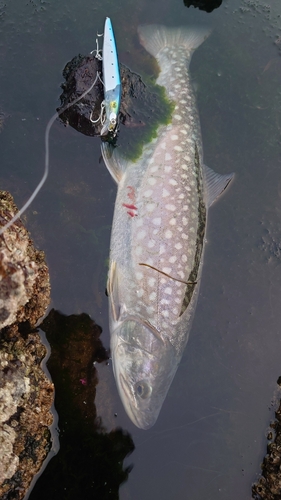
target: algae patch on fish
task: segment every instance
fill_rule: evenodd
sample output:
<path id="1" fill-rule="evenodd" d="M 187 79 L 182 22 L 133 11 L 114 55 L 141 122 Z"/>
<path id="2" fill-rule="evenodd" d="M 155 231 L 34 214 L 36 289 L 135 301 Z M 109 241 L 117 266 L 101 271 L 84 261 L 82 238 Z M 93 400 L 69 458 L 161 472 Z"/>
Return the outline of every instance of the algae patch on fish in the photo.
<path id="1" fill-rule="evenodd" d="M 118 145 L 120 148 L 120 152 L 130 160 L 134 162 L 141 156 L 144 145 L 150 142 L 157 137 L 157 132 L 160 125 L 168 125 L 171 121 L 173 112 L 175 107 L 175 103 L 168 99 L 164 87 L 158 85 L 152 80 L 144 79 L 145 83 L 146 92 L 135 104 L 134 114 L 138 118 L 139 124 L 133 127 L 121 127 L 118 139 Z"/>

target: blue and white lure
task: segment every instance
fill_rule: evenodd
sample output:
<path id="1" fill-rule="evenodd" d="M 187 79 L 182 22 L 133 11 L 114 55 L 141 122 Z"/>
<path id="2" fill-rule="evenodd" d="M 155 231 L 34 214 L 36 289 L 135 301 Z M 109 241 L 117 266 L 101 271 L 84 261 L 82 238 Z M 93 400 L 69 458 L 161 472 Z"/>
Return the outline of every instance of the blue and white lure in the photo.
<path id="1" fill-rule="evenodd" d="M 104 105 L 106 118 L 101 131 L 101 135 L 105 135 L 109 132 L 111 133 L 115 131 L 117 123 L 117 119 L 119 111 L 121 99 L 121 83 L 118 60 L 117 51 L 114 34 L 110 18 L 107 17 L 105 21 L 104 32 L 104 36 L 102 58 L 103 72 L 104 94 Z"/>

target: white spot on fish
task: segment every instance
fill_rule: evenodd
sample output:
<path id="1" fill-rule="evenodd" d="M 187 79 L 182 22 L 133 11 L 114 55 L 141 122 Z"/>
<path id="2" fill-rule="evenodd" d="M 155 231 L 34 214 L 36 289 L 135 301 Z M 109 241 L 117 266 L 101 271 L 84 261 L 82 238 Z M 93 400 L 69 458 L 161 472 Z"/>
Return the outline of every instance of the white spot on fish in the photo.
<path id="1" fill-rule="evenodd" d="M 158 225 L 158 227 L 161 223 L 161 218 L 159 217 L 157 218 L 155 218 L 152 220 L 153 224 Z"/>
<path id="2" fill-rule="evenodd" d="M 150 212 L 154 211 L 156 207 L 156 203 L 152 202 L 154 203 L 148 203 L 146 206 L 147 211 Z"/>
<path id="3" fill-rule="evenodd" d="M 181 235 L 183 239 L 187 240 L 188 238 L 188 237 L 185 233 L 181 233 L 183 234 Z"/>
<path id="4" fill-rule="evenodd" d="M 167 204 L 165 207 L 166 209 L 170 211 L 174 211 L 176 209 L 175 205 L 171 204 Z"/>
<path id="5" fill-rule="evenodd" d="M 165 197 L 169 196 L 170 195 L 169 191 L 166 190 L 168 189 L 163 188 L 162 192 L 162 196 Z"/>
<path id="6" fill-rule="evenodd" d="M 183 151 L 183 148 L 182 147 L 177 145 L 177 146 L 174 147 L 174 150 L 182 152 L 180 151 Z"/>
<path id="7" fill-rule="evenodd" d="M 147 306 L 147 312 L 150 316 L 151 315 L 155 312 L 155 310 L 153 306 L 149 306 L 148 308 Z"/>
<path id="8" fill-rule="evenodd" d="M 160 255 L 164 253 L 165 253 L 166 249 L 165 245 L 161 244 L 160 243 L 160 248 L 159 253 Z"/>
<path id="9" fill-rule="evenodd" d="M 137 273 L 136 271 L 136 276 L 137 280 L 141 280 L 143 277 L 143 273 L 138 271 Z"/>
<path id="10" fill-rule="evenodd" d="M 164 172 L 168 172 L 167 173 L 171 171 L 172 169 L 172 167 L 170 166 L 165 166 L 164 170 L 166 171 Z"/>
<path id="11" fill-rule="evenodd" d="M 172 269 L 168 267 L 164 267 L 163 270 L 163 272 L 167 273 L 165 274 L 170 274 L 170 273 Z"/>
<path id="12" fill-rule="evenodd" d="M 171 140 L 176 141 L 174 140 L 178 140 L 178 135 L 172 135 L 171 138 Z"/>
<path id="13" fill-rule="evenodd" d="M 151 166 L 150 170 L 152 173 L 156 172 L 158 169 L 158 165 L 156 165 L 152 167 Z"/>
<path id="14" fill-rule="evenodd" d="M 157 180 L 153 177 L 149 177 L 147 182 L 149 183 L 147 184 L 154 185 L 155 185 L 156 181 Z"/>
<path id="15" fill-rule="evenodd" d="M 142 289 L 138 290 L 137 289 L 137 293 L 136 291 L 138 297 L 142 297 L 144 293 L 144 290 Z"/>
<path id="16" fill-rule="evenodd" d="M 172 218 L 171 220 L 170 218 L 169 224 L 172 225 L 176 225 L 176 218 Z"/>
<path id="17" fill-rule="evenodd" d="M 143 219 L 142 218 L 138 218 L 135 223 L 137 227 L 139 227 L 143 225 Z"/>
<path id="18" fill-rule="evenodd" d="M 177 315 L 178 313 L 178 309 L 177 308 L 173 308 L 172 312 L 173 312 L 174 315 Z"/>
<path id="19" fill-rule="evenodd" d="M 136 255 L 139 255 L 137 256 L 141 255 L 141 254 L 143 250 L 144 249 L 140 246 L 137 246 L 136 249 Z"/>
<path id="20" fill-rule="evenodd" d="M 174 114 L 174 118 L 177 120 L 182 120 L 182 117 L 180 115 L 176 114 L 175 116 Z"/>
<path id="21" fill-rule="evenodd" d="M 178 184 L 178 182 L 174 179 L 170 179 L 169 182 L 169 184 L 174 186 Z"/>
<path id="22" fill-rule="evenodd" d="M 166 149 L 166 142 L 162 142 L 160 147 L 163 149 Z"/>
<path id="23" fill-rule="evenodd" d="M 171 239 L 172 237 L 172 233 L 168 228 L 165 232 L 165 236 L 167 239 Z"/>
<path id="24" fill-rule="evenodd" d="M 183 199 L 185 196 L 182 192 L 178 197 L 179 199 Z"/>
<path id="25" fill-rule="evenodd" d="M 168 305 L 169 303 L 169 301 L 168 300 L 163 298 L 162 300 L 161 298 L 160 304 L 164 305 Z"/>
<path id="26" fill-rule="evenodd" d="M 148 280 L 148 284 L 151 288 L 152 287 L 155 285 L 156 279 L 154 278 L 149 278 Z"/>
<path id="27" fill-rule="evenodd" d="M 178 243 L 175 244 L 175 248 L 178 250 L 180 250 L 182 248 L 182 244 L 178 242 Z"/>
<path id="28" fill-rule="evenodd" d="M 150 197 L 152 195 L 153 191 L 153 190 L 150 189 L 146 191 L 145 190 L 144 195 L 146 197 Z"/>
<path id="29" fill-rule="evenodd" d="M 167 287 L 164 289 L 164 293 L 168 294 L 169 295 L 173 294 L 172 293 L 172 288 L 171 287 Z"/>
<path id="30" fill-rule="evenodd" d="M 182 256 L 182 260 L 183 262 L 187 262 L 187 257 L 184 253 Z"/>
<path id="31" fill-rule="evenodd" d="M 189 220 L 185 217 L 183 217 L 182 220 L 183 225 L 187 225 L 188 221 Z"/>
<path id="32" fill-rule="evenodd" d="M 169 311 L 168 310 L 164 310 L 160 312 L 162 313 L 161 314 L 165 317 L 169 317 Z"/>
<path id="33" fill-rule="evenodd" d="M 165 160 L 167 161 L 172 159 L 172 156 L 168 153 L 166 153 L 165 156 Z"/>
<path id="34" fill-rule="evenodd" d="M 148 243 L 148 247 L 151 248 L 153 248 L 155 245 L 155 240 L 150 240 Z"/>
<path id="35" fill-rule="evenodd" d="M 137 239 L 139 239 L 139 240 L 144 238 L 146 235 L 146 231 L 144 230 L 140 230 L 142 231 L 139 231 L 137 235 Z"/>
<path id="36" fill-rule="evenodd" d="M 157 293 L 153 292 L 149 295 L 149 299 L 152 301 L 154 301 L 156 298 L 156 294 Z"/>

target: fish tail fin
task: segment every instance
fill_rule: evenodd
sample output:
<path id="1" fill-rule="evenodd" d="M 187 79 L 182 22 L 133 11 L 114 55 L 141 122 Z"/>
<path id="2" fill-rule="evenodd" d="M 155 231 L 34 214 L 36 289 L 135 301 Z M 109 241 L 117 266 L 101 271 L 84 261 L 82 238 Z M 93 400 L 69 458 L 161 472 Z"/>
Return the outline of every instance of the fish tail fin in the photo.
<path id="1" fill-rule="evenodd" d="M 210 34 L 211 30 L 207 28 L 195 27 L 177 27 L 171 28 L 164 26 L 154 24 L 156 25 L 143 25 L 138 27 L 138 31 L 140 42 L 148 52 L 156 58 L 160 64 L 161 68 L 161 61 L 160 52 L 166 47 L 171 48 L 171 53 L 176 51 L 180 47 L 184 47 L 187 52 L 187 58 L 191 59 L 192 54 L 196 48 L 200 46 Z"/>

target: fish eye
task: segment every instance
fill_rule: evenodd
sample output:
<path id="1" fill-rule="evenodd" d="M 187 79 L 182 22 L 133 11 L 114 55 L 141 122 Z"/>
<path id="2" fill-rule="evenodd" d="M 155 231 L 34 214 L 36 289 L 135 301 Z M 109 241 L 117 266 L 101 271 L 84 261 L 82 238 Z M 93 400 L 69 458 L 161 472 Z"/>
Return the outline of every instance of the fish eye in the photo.
<path id="1" fill-rule="evenodd" d="M 144 380 L 137 382 L 135 385 L 135 391 L 136 395 L 143 399 L 145 399 L 149 397 L 151 394 L 152 390 L 151 386 L 145 381 Z"/>

